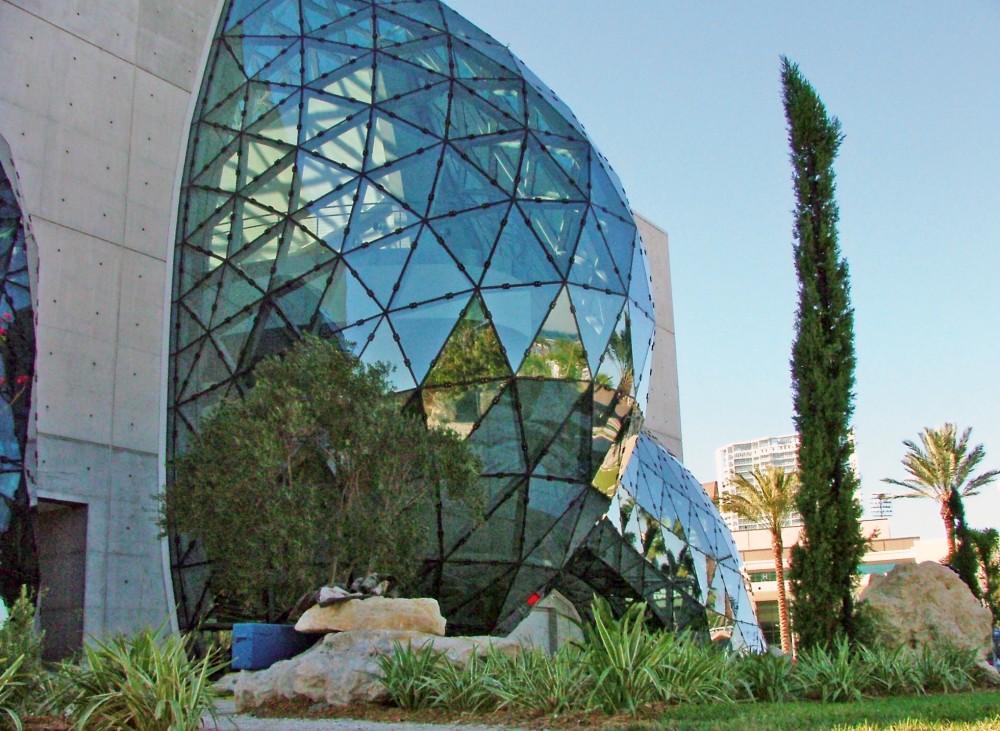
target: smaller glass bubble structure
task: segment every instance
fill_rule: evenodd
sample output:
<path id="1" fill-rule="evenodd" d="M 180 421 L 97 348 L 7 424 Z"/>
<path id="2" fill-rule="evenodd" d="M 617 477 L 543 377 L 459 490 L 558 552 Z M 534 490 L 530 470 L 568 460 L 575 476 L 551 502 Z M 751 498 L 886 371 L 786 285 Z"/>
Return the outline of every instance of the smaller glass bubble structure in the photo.
<path id="1" fill-rule="evenodd" d="M 37 586 L 38 570 L 29 505 L 28 489 L 24 465 L 35 358 L 33 309 L 29 286 L 26 228 L 14 185 L 13 171 L 2 164 L 6 146 L 0 138 L 0 570 L 0 594 L 9 602 L 16 598 L 22 584 Z"/>
<path id="2" fill-rule="evenodd" d="M 572 562 L 568 572 L 570 578 L 559 590 L 583 598 L 595 593 L 607 597 L 622 612 L 631 597 L 641 597 L 664 626 L 709 632 L 713 640 L 724 642 L 733 650 L 764 651 L 765 645 L 742 574 L 740 556 L 729 529 L 697 479 L 647 432 L 630 439 L 625 446 L 626 465 L 607 512 Z"/>

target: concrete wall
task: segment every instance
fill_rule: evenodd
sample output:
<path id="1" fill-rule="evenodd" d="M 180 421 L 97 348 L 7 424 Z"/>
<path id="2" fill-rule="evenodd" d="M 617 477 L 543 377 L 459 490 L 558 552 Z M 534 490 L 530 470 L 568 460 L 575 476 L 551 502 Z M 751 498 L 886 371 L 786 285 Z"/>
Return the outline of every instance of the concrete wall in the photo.
<path id="1" fill-rule="evenodd" d="M 0 132 L 9 142 L 38 250 L 37 322 L 38 362 L 34 404 L 37 430 L 37 496 L 87 505 L 84 632 L 98 635 L 166 619 L 171 612 L 168 583 L 154 515 L 159 476 L 164 301 L 178 168 L 183 162 L 191 99 L 218 9 L 215 0 L 0 0 Z"/>
<path id="2" fill-rule="evenodd" d="M 670 270 L 668 237 L 666 233 L 639 215 L 634 216 L 646 249 L 653 287 L 652 294 L 655 306 L 656 323 L 648 411 L 645 426 L 670 453 L 683 463 L 683 457 L 677 362 Z"/>

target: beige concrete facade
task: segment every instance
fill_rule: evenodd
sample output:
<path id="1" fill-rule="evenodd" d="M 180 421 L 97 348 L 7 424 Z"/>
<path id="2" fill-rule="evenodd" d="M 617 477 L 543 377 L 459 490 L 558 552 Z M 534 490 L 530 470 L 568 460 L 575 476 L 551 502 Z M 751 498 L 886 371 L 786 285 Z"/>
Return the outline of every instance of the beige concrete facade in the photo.
<path id="1" fill-rule="evenodd" d="M 36 496 L 51 510 L 67 505 L 86 512 L 85 545 L 64 548 L 60 555 L 83 554 L 84 594 L 68 611 L 82 614 L 82 631 L 95 635 L 167 620 L 173 609 L 154 512 L 162 455 L 160 426 L 165 294 L 172 237 L 171 224 L 178 170 L 183 161 L 191 101 L 218 6 L 216 0 L 0 0 L 0 134 L 9 142 L 27 216 L 37 244 L 39 278 L 35 289 L 38 357 L 34 405 L 37 439 Z M 47 524 L 60 525 L 54 518 L 41 525 L 39 543 L 57 538 L 45 534 Z"/>

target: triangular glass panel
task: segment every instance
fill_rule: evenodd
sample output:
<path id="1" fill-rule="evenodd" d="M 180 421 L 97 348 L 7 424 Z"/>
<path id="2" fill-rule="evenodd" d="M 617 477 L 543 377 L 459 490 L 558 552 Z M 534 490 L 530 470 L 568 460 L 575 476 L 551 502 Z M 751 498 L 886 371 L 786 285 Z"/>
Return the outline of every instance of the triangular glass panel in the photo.
<path id="1" fill-rule="evenodd" d="M 483 379 L 508 378 L 512 375 L 493 326 L 487 318 L 479 297 L 473 297 L 435 361 L 425 381 L 425 385 L 437 385 L 472 382 Z"/>
<path id="2" fill-rule="evenodd" d="M 581 133 L 559 113 L 551 103 L 533 88 L 529 87 L 527 93 L 527 101 L 529 125 L 532 129 L 553 134 L 572 139 L 578 139 Z"/>
<path id="3" fill-rule="evenodd" d="M 603 207 L 612 214 L 624 221 L 631 221 L 632 217 L 622 197 L 599 158 L 598 154 L 591 154 L 591 179 L 590 199 L 594 205 Z"/>
<path id="4" fill-rule="evenodd" d="M 579 397 L 572 410 L 554 435 L 550 434 L 549 440 L 533 473 L 538 476 L 554 477 L 586 484 L 592 478 L 591 459 L 591 400 L 584 395 Z M 527 422 L 524 427 L 527 434 L 529 427 Z"/>
<path id="5" fill-rule="evenodd" d="M 503 345 L 512 370 L 516 372 L 520 367 L 527 351 L 543 322 L 550 312 L 550 307 L 562 288 L 557 285 L 544 285 L 540 287 L 529 286 L 506 289 L 482 289 L 482 296 L 500 340 Z"/>
<path id="6" fill-rule="evenodd" d="M 380 167 L 417 152 L 422 152 L 437 145 L 440 141 L 419 131 L 414 127 L 396 118 L 375 112 L 374 117 L 374 134 L 370 141 L 370 149 L 366 166 L 369 170 Z"/>
<path id="7" fill-rule="evenodd" d="M 590 209 L 590 215 L 596 218 L 597 224 L 614 259 L 621 281 L 628 284 L 632 266 L 634 250 L 638 235 L 636 227 L 632 220 L 624 221 L 610 214 L 600 207 L 595 206 Z"/>
<path id="8" fill-rule="evenodd" d="M 216 327 L 259 300 L 264 296 L 263 292 L 248 281 L 246 277 L 242 275 L 230 266 L 225 266 L 222 272 L 222 277 L 215 292 L 210 311 L 205 313 L 211 315 L 210 327 Z M 209 304 L 205 302 L 202 306 Z"/>
<path id="9" fill-rule="evenodd" d="M 465 38 L 491 44 L 496 43 L 491 37 L 463 17 L 447 6 L 442 5 L 441 8 L 448 31 L 452 34 Z"/>
<path id="10" fill-rule="evenodd" d="M 586 133 L 570 108 L 529 68 L 520 60 L 520 59 L 514 58 L 519 75 L 523 77 L 531 89 L 536 92 L 553 107 L 559 118 L 570 125 L 576 130 L 576 134 L 570 134 L 565 136 L 574 137 L 582 136 L 586 139 Z M 552 120 L 552 124 L 559 125 L 558 120 Z"/>
<path id="11" fill-rule="evenodd" d="M 532 200 L 536 199 L 549 200 L 583 200 L 586 196 L 575 187 L 561 167 L 549 156 L 534 137 L 530 136 L 521 167 L 521 178 L 516 194 L 521 198 Z"/>
<path id="12" fill-rule="evenodd" d="M 550 256 L 526 224 L 522 216 L 515 214 L 509 217 L 491 257 L 483 281 L 483 286 L 497 286 L 542 283 L 558 283 L 562 278 Z"/>
<path id="13" fill-rule="evenodd" d="M 523 127 L 525 117 L 523 87 L 521 81 L 497 79 L 484 80 L 468 79 L 462 79 L 460 84 L 471 91 L 503 114 L 507 116 L 519 127 Z"/>
<path id="14" fill-rule="evenodd" d="M 232 32 L 234 28 L 237 28 L 243 20 L 257 9 L 270 0 L 233 0 L 230 6 L 224 27 L 227 33 Z"/>
<path id="15" fill-rule="evenodd" d="M 246 129 L 247 131 L 257 136 L 283 143 L 287 145 L 296 145 L 298 140 L 298 135 L 300 95 L 294 93 Z"/>
<path id="16" fill-rule="evenodd" d="M 409 18 L 437 30 L 445 30 L 445 24 L 440 9 L 436 3 L 416 3 L 395 4 L 392 8 L 393 13 Z"/>
<path id="17" fill-rule="evenodd" d="M 234 136 L 233 141 L 225 147 L 217 151 L 217 156 L 196 171 L 192 170 L 195 174 L 189 182 L 193 185 L 214 188 L 229 191 L 234 191 L 242 184 L 240 168 L 241 155 L 240 151 L 244 143 L 243 137 Z"/>
<path id="18" fill-rule="evenodd" d="M 297 0 L 268 0 L 228 30 L 226 35 L 280 36 L 299 35 L 300 31 L 299 18 L 299 5 Z"/>
<path id="19" fill-rule="evenodd" d="M 340 125 L 317 136 L 305 143 L 303 147 L 317 155 L 352 170 L 361 171 L 364 166 L 369 117 L 368 115 L 360 114 L 350 118 Z"/>
<path id="20" fill-rule="evenodd" d="M 569 380 L 590 380 L 590 374 L 584 352 L 584 348 L 579 336 L 571 302 L 567 291 L 562 289 L 553 307 L 518 371 L 518 375 Z"/>
<path id="21" fill-rule="evenodd" d="M 519 65 L 513 55 L 508 49 L 491 38 L 487 40 L 483 38 L 474 38 L 467 36 L 463 36 L 463 42 L 488 57 L 508 71 L 507 76 L 517 78 L 520 84 L 520 78 L 523 74 L 519 71 Z"/>
<path id="22" fill-rule="evenodd" d="M 566 277 L 579 238 L 586 208 L 583 203 L 538 203 L 522 201 L 517 204 L 527 217 L 533 230 L 540 240 L 550 251 L 561 273 Z"/>
<path id="23" fill-rule="evenodd" d="M 615 265 L 604 240 L 598 229 L 595 218 L 592 213 L 587 218 L 582 231 L 569 274 L 569 281 L 600 290 L 609 290 L 616 293 L 625 294 L 625 287 L 615 270 Z"/>
<path id="24" fill-rule="evenodd" d="M 416 41 L 384 50 L 385 53 L 408 63 L 443 76 L 449 76 L 449 53 L 446 35 L 437 35 L 430 38 Z"/>
<path id="25" fill-rule="evenodd" d="M 493 398 L 500 392 L 501 382 L 493 382 L 488 384 L 472 383 L 442 388 L 422 388 L 424 407 L 429 425 L 450 428 L 464 439 L 469 435 L 476 423 L 480 421 L 490 407 Z"/>
<path id="26" fill-rule="evenodd" d="M 631 335 L 631 325 L 628 307 L 623 307 L 620 314 L 613 333 L 609 340 L 607 349 L 601 359 L 601 363 L 596 380 L 599 385 L 609 389 L 621 395 L 631 395 L 634 384 L 634 378 Z"/>
<path id="27" fill-rule="evenodd" d="M 227 263 L 241 272 L 245 279 L 252 282 L 261 292 L 265 292 L 269 289 L 272 275 L 276 270 L 280 236 L 282 229 L 281 225 L 267 230 L 238 252 L 231 255 Z"/>
<path id="28" fill-rule="evenodd" d="M 212 338 L 225 353 L 232 364 L 233 372 L 238 370 L 242 355 L 256 317 L 256 307 L 250 307 L 212 331 Z"/>
<path id="29" fill-rule="evenodd" d="M 395 391 L 404 391 L 414 388 L 416 384 L 409 369 L 404 363 L 404 358 L 399 344 L 395 339 L 387 317 L 386 317 L 376 329 L 371 340 L 365 348 L 362 354 L 363 361 L 371 365 L 377 362 L 387 363 L 392 368 L 389 379 Z"/>
<path id="30" fill-rule="evenodd" d="M 279 67 L 291 56 L 297 57 L 298 40 L 291 37 L 282 38 L 257 36 L 259 37 L 232 38 L 228 44 L 234 56 L 247 78 L 262 81 L 272 80 L 262 76 L 262 72 L 268 65 L 277 63 Z"/>
<path id="31" fill-rule="evenodd" d="M 345 16 L 341 19 L 310 31 L 310 37 L 331 41 L 349 46 L 357 46 L 365 48 L 372 48 L 374 44 L 372 18 L 370 11 L 363 11 Z"/>
<path id="32" fill-rule="evenodd" d="M 609 342 L 613 328 L 623 308 L 625 301 L 624 296 L 612 295 L 571 285 L 570 290 L 573 303 L 576 309 L 576 315 L 587 356 L 588 365 L 592 373 L 597 373 L 600 358 L 603 354 Z"/>
<path id="33" fill-rule="evenodd" d="M 364 112 L 364 120 L 368 119 L 368 108 L 364 105 L 342 99 L 324 96 L 313 90 L 306 89 L 302 96 L 304 106 L 302 114 L 302 128 L 300 142 L 304 144 L 321 134 L 336 127 L 355 115 Z"/>
<path id="34" fill-rule="evenodd" d="M 320 307 L 321 301 L 332 276 L 331 272 L 336 263 L 331 261 L 327 266 L 313 271 L 294 281 L 278 295 L 275 301 L 285 317 L 299 331 L 307 331 L 314 319 L 316 314 Z"/>
<path id="35" fill-rule="evenodd" d="M 498 185 L 509 193 L 513 193 L 521 161 L 521 150 L 523 135 L 516 133 L 483 136 L 452 142 L 454 147 L 471 159 L 478 169 L 484 173 L 494 184 Z"/>
<path id="36" fill-rule="evenodd" d="M 262 117 L 281 104 L 293 94 L 298 94 L 299 90 L 298 85 L 292 86 L 268 83 L 254 80 L 248 83 L 246 93 L 246 113 L 243 117 L 242 122 L 244 127 L 251 126 Z M 227 103 L 223 107 L 231 105 Z M 237 112 L 242 111 L 238 107 Z"/>
<path id="37" fill-rule="evenodd" d="M 197 127 L 195 143 L 188 174 L 193 178 L 192 182 L 197 184 L 199 179 L 203 179 L 201 173 L 209 167 L 213 160 L 228 159 L 229 155 L 223 157 L 222 153 L 228 149 L 234 152 L 238 147 L 236 132 L 209 124 L 201 124 Z M 217 172 L 217 177 L 206 180 L 205 185 L 211 187 L 219 187 L 218 180 L 222 175 Z"/>
<path id="38" fill-rule="evenodd" d="M 208 85 L 203 106 L 201 110 L 202 114 L 214 109 L 246 83 L 247 79 L 242 63 L 235 58 L 227 43 L 218 43 L 209 67 L 213 82 Z"/>
<path id="39" fill-rule="evenodd" d="M 419 91 L 396 100 L 392 99 L 380 102 L 378 108 L 411 124 L 427 134 L 443 139 L 446 135 L 445 129 L 449 106 L 448 93 L 451 85 L 445 83 L 434 85 L 431 89 Z"/>
<path id="40" fill-rule="evenodd" d="M 379 48 L 401 44 L 421 39 L 432 32 L 421 23 L 391 12 L 381 6 L 376 5 L 375 10 L 377 17 L 377 44 Z"/>
<path id="41" fill-rule="evenodd" d="M 502 202 L 493 206 L 435 220 L 430 223 L 432 230 L 439 235 L 439 239 L 458 261 L 460 270 L 464 270 L 474 282 L 479 282 L 486 262 L 490 257 L 501 229 L 501 225 L 510 210 L 509 204 Z"/>
<path id="42" fill-rule="evenodd" d="M 304 33 L 309 34 L 346 17 L 357 11 L 357 4 L 347 2 L 338 2 L 334 0 L 301 0 L 302 14 L 302 29 Z"/>
<path id="43" fill-rule="evenodd" d="M 445 76 L 428 70 L 422 67 L 392 59 L 383 55 L 382 61 L 378 64 L 375 77 L 376 81 L 375 101 L 380 102 L 390 99 L 396 99 L 425 88 L 448 80 Z"/>
<path id="44" fill-rule="evenodd" d="M 376 299 L 384 306 L 388 306 L 393 293 L 396 289 L 401 275 L 414 244 L 414 235 L 419 227 L 411 227 L 399 235 L 386 238 L 353 250 L 345 256 L 346 261 L 354 269 L 361 281 L 371 289 Z"/>
<path id="45" fill-rule="evenodd" d="M 295 193 L 292 205 L 292 210 L 297 210 L 318 200 L 356 179 L 358 175 L 353 171 L 342 167 L 324 158 L 318 157 L 304 150 L 300 150 L 297 155 L 297 175 L 295 181 Z"/>
<path id="46" fill-rule="evenodd" d="M 494 398 L 495 402 L 469 437 L 468 442 L 482 463 L 482 474 L 525 474 L 527 470 L 522 449 L 523 436 L 521 432 L 518 414 L 515 408 L 512 388 L 508 387 L 498 396 Z"/>
<path id="47" fill-rule="evenodd" d="M 374 298 L 374 292 L 362 282 L 352 270 L 345 266 L 340 266 L 335 271 L 333 279 L 326 291 L 321 306 L 320 314 L 327 322 L 336 323 L 338 329 L 355 325 L 381 314 L 384 310 Z"/>
<path id="48" fill-rule="evenodd" d="M 327 318 L 324 309 L 320 308 L 317 323 L 316 334 L 323 338 L 332 334 L 336 335 L 338 341 L 344 349 L 358 356 L 369 341 L 369 336 L 373 336 L 374 328 L 384 319 L 379 317 L 370 319 L 359 324 L 341 329 L 339 324 Z"/>
<path id="49" fill-rule="evenodd" d="M 370 104 L 372 100 L 373 72 L 372 66 L 373 60 L 373 54 L 366 54 L 350 64 L 341 67 L 309 83 L 309 87 L 327 94 L 366 104 Z"/>
<path id="50" fill-rule="evenodd" d="M 552 136 L 548 136 L 539 140 L 548 153 L 559 165 L 568 177 L 581 192 L 588 190 L 590 165 L 590 146 L 582 141 L 574 141 Z"/>
<path id="51" fill-rule="evenodd" d="M 518 76 L 499 64 L 470 45 L 465 43 L 458 39 L 452 44 L 452 53 L 455 65 L 454 75 L 460 79 L 513 79 Z"/>
<path id="52" fill-rule="evenodd" d="M 301 44 L 297 42 L 282 52 L 275 58 L 264 66 L 253 78 L 258 81 L 268 83 L 295 86 L 302 84 L 302 67 Z"/>
<path id="53" fill-rule="evenodd" d="M 564 564 L 583 501 L 581 493 L 584 488 L 578 484 L 534 478 L 530 480 L 527 509 L 525 514 L 523 555 L 534 565 L 542 565 L 558 568 Z"/>
<path id="54" fill-rule="evenodd" d="M 292 222 L 287 222 L 284 228 L 277 259 L 277 271 L 272 281 L 271 288 L 275 288 L 290 280 L 295 279 L 322 266 L 330 263 L 339 258 L 337 254 Z"/>
<path id="55" fill-rule="evenodd" d="M 417 218 L 400 203 L 368 180 L 362 180 L 358 197 L 354 203 L 350 223 L 350 231 L 345 233 L 344 249 L 348 250 L 360 245 L 374 241 L 399 232 L 417 222 Z"/>
<path id="56" fill-rule="evenodd" d="M 453 148 L 446 146 L 434 193 L 434 199 L 430 211 L 430 216 L 435 217 L 447 214 L 453 211 L 457 212 L 506 199 L 504 192 L 498 187 L 491 184 L 488 179 L 472 165 L 464 161 Z"/>
<path id="57" fill-rule="evenodd" d="M 433 359 L 437 355 L 470 297 L 470 292 L 456 296 L 450 300 L 446 299 L 422 305 L 415 308 L 395 311 L 388 314 L 399 335 L 404 353 L 409 360 L 414 377 L 419 383 L 423 380 Z"/>
<path id="58" fill-rule="evenodd" d="M 358 183 L 351 182 L 341 189 L 336 190 L 295 213 L 293 218 L 300 226 L 325 243 L 327 247 L 335 251 L 341 250 L 343 241 L 344 232 L 348 224 L 358 188 Z"/>
<path id="59" fill-rule="evenodd" d="M 447 294 L 456 294 L 473 288 L 473 282 L 464 274 L 458 270 L 458 266 L 447 250 L 439 243 L 433 232 L 425 230 L 421 235 L 406 267 L 406 271 L 399 283 L 399 291 L 392 299 L 392 309 L 397 309 L 421 302 L 441 297 Z"/>
<path id="60" fill-rule="evenodd" d="M 451 138 L 458 138 L 516 131 L 523 128 L 522 121 L 499 110 L 459 84 L 453 84 L 451 88 L 453 93 L 450 110 Z"/>
<path id="61" fill-rule="evenodd" d="M 540 453 L 562 427 L 581 399 L 581 390 L 578 383 L 568 381 L 523 379 L 516 382 L 521 409 L 521 416 L 525 439 L 528 449 L 528 459 L 531 464 L 536 462 Z"/>
<path id="62" fill-rule="evenodd" d="M 235 130 L 240 130 L 246 122 L 244 115 L 248 85 L 242 85 L 226 99 L 212 110 L 208 110 L 204 107 L 199 108 L 199 114 L 195 121 L 204 124 L 209 124 L 224 128 Z"/>
<path id="63" fill-rule="evenodd" d="M 276 307 L 271 303 L 265 302 L 260 309 L 258 317 L 247 354 L 246 363 L 253 367 L 265 357 L 276 354 L 285 352 L 298 338 L 294 331 Z"/>
<path id="64" fill-rule="evenodd" d="M 425 215 L 428 207 L 437 169 L 437 163 L 442 153 L 440 144 L 422 153 L 413 155 L 393 164 L 371 172 L 367 176 L 395 199 L 403 203 L 408 210 L 421 217 Z"/>
<path id="65" fill-rule="evenodd" d="M 335 72 L 339 69 L 355 61 L 365 54 L 364 50 L 341 45 L 330 42 L 307 38 L 303 40 L 303 75 L 301 83 L 305 85 L 310 84 L 324 76 Z"/>
<path id="66" fill-rule="evenodd" d="M 633 326 L 633 354 L 636 371 L 636 397 L 640 408 L 645 412 L 649 392 L 652 361 L 651 352 L 653 346 L 652 342 L 654 327 L 653 322 L 641 311 L 633 310 L 631 314 Z M 648 339 L 642 339 L 648 335 Z"/>
<path id="67" fill-rule="evenodd" d="M 235 213 L 232 218 L 232 225 L 226 240 L 227 248 L 221 251 L 220 258 L 233 258 L 245 250 L 249 253 L 258 251 L 261 258 L 271 257 L 271 262 L 278 254 L 277 247 L 266 248 L 267 240 L 260 237 L 279 232 L 282 219 L 280 215 L 257 205 L 252 201 L 241 198 L 237 198 L 235 208 Z"/>
<path id="68" fill-rule="evenodd" d="M 649 276 L 644 253 L 637 242 L 633 256 L 632 277 L 629 289 L 629 296 L 639 309 L 652 318 L 653 314 L 653 302 L 650 290 Z"/>

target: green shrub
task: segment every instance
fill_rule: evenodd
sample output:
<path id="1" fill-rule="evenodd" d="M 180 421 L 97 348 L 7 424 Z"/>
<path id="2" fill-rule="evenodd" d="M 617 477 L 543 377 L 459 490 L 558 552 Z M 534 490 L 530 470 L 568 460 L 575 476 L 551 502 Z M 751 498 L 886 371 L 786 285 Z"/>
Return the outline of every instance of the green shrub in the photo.
<path id="1" fill-rule="evenodd" d="M 918 669 L 914 653 L 905 647 L 890 648 L 884 645 L 876 645 L 872 647 L 861 647 L 859 651 L 859 661 L 867 670 L 867 685 L 865 689 L 865 695 L 892 695 L 921 694 L 925 692 L 924 684 Z"/>
<path id="2" fill-rule="evenodd" d="M 621 618 L 615 619 L 608 603 L 596 597 L 593 606 L 593 622 L 584 627 L 584 660 L 594 679 L 596 705 L 607 712 L 624 711 L 634 712 L 660 696 L 658 672 L 673 645 L 673 636 L 665 632 L 650 631 L 645 624 L 646 603 L 637 603 L 630 607 Z"/>
<path id="3" fill-rule="evenodd" d="M 495 691 L 497 684 L 494 677 L 495 660 L 491 653 L 484 659 L 473 651 L 464 666 L 450 662 L 443 662 L 436 664 L 425 682 L 430 706 L 462 711 L 479 712 L 496 709 L 502 700 Z"/>
<path id="4" fill-rule="evenodd" d="M 63 702 L 74 724 L 83 731 L 113 731 L 123 729 L 140 729 L 144 731 L 193 731 L 199 728 L 203 714 L 214 716 L 214 693 L 209 678 L 217 666 L 212 655 L 196 661 L 189 658 L 187 643 L 180 635 L 159 636 L 157 631 L 148 628 L 128 637 L 118 636 L 105 642 L 96 641 L 84 647 L 83 666 L 62 665 Z"/>
<path id="5" fill-rule="evenodd" d="M 801 694 L 801 687 L 798 680 L 795 666 L 789 656 L 777 655 L 766 652 L 761 654 L 741 655 L 734 659 L 736 671 L 736 683 L 750 700 L 769 702 L 783 702 L 799 698 Z"/>
<path id="6" fill-rule="evenodd" d="M 571 711 L 590 711 L 595 693 L 595 684 L 579 647 L 569 644 L 562 646 L 551 658 L 538 649 L 528 649 L 512 658 L 497 654 L 493 666 L 496 670 L 497 686 L 494 691 L 501 700 L 501 705 L 553 715 Z"/>
<path id="7" fill-rule="evenodd" d="M 12 727 L 18 731 L 22 728 L 20 717 L 16 710 L 12 707 L 16 696 L 23 684 L 19 679 L 19 672 L 24 660 L 23 654 L 10 662 L 5 658 L 0 658 L 5 668 L 0 675 L 0 715 L 0 728 L 6 729 Z"/>
<path id="8" fill-rule="evenodd" d="M 686 634 L 663 633 L 661 641 L 667 648 L 663 661 L 656 670 L 656 698 L 660 701 L 670 703 L 724 702 L 733 700 L 736 694 L 737 669 L 733 658 L 709 643 L 701 642 Z"/>
<path id="9" fill-rule="evenodd" d="M 24 715 L 41 699 L 42 681 L 45 675 L 42 663 L 42 645 L 43 633 L 35 631 L 35 608 L 26 586 L 22 587 L 20 596 L 9 610 L 9 617 L 0 629 L 0 672 L 6 676 L 8 670 L 16 664 L 18 668 L 9 676 L 8 685 L 10 691 L 4 704 Z"/>
<path id="10" fill-rule="evenodd" d="M 392 703 L 402 708 L 412 710 L 425 709 L 431 705 L 432 696 L 428 683 L 436 668 L 444 662 L 444 653 L 430 648 L 414 648 L 411 643 L 404 646 L 397 642 L 393 642 L 393 653 L 382 653 L 378 658 L 380 672 L 379 681 L 387 691 Z"/>
<path id="11" fill-rule="evenodd" d="M 862 699 L 864 690 L 870 686 L 869 669 L 853 652 L 847 640 L 841 637 L 831 648 L 819 647 L 809 649 L 801 652 L 798 658 L 796 670 L 806 698 L 817 698 L 824 702 L 858 701 Z"/>
<path id="12" fill-rule="evenodd" d="M 971 650 L 963 650 L 947 644 L 931 645 L 924 646 L 915 658 L 916 672 L 922 686 L 928 692 L 942 691 L 949 692 L 970 690 L 974 687 L 977 671 L 975 663 L 976 653 Z"/>

